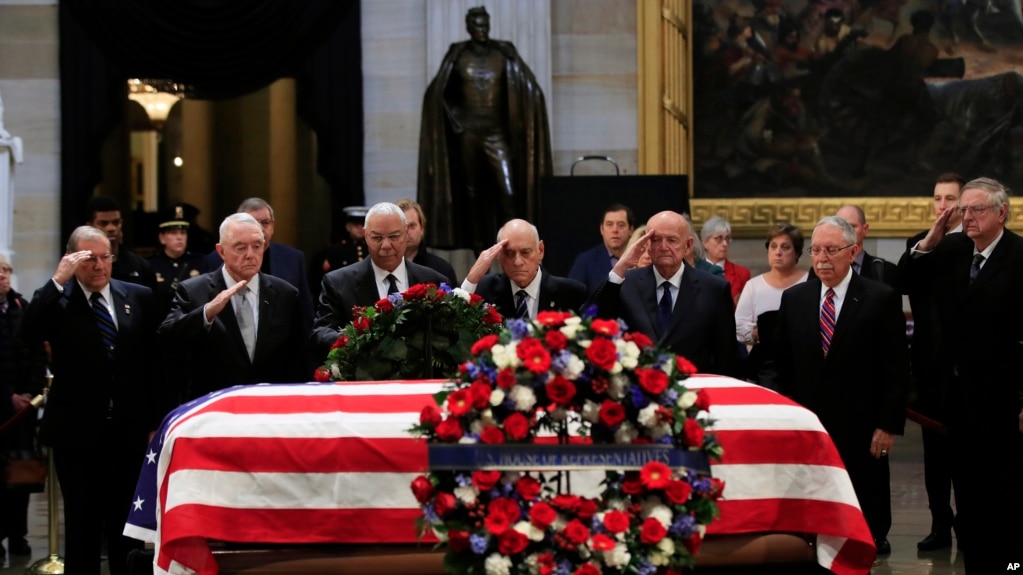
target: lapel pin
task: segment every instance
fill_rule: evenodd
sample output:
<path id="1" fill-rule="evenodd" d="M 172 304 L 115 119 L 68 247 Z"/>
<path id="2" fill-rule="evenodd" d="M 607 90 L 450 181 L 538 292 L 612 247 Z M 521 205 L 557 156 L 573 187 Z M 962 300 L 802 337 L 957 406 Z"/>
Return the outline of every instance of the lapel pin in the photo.
<path id="1" fill-rule="evenodd" d="M 124 306 L 124 311 L 126 315 L 130 315 L 131 311 L 131 305 L 126 303 Z"/>

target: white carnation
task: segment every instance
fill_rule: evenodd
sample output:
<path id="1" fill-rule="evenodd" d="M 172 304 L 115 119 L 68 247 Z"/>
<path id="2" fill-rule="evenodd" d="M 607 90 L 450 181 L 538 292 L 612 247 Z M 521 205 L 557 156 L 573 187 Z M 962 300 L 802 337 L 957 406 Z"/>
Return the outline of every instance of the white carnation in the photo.
<path id="1" fill-rule="evenodd" d="M 630 356 L 624 356 L 621 360 L 621 366 L 625 369 L 634 370 L 638 365 L 638 358 Z"/>
<path id="2" fill-rule="evenodd" d="M 630 422 L 626 421 L 621 424 L 619 428 L 615 433 L 615 442 L 621 444 L 630 444 L 639 436 L 638 432 Z"/>
<path id="3" fill-rule="evenodd" d="M 469 435 L 464 435 L 459 441 L 460 444 L 476 444 L 477 440 L 473 437 Z"/>
<path id="4" fill-rule="evenodd" d="M 677 406 L 683 409 L 687 409 L 695 404 L 697 397 L 697 393 L 693 391 L 689 390 L 681 394 L 677 401 Z"/>
<path id="5" fill-rule="evenodd" d="M 639 346 L 633 341 L 626 341 L 625 344 L 623 354 L 625 357 L 634 358 L 638 358 L 641 353 Z"/>
<path id="6" fill-rule="evenodd" d="M 510 391 L 509 396 L 513 401 L 518 411 L 529 412 L 535 405 L 537 400 L 534 392 L 531 388 L 521 385 L 514 385 Z"/>
<path id="7" fill-rule="evenodd" d="M 453 492 L 458 500 L 468 505 L 472 504 L 476 501 L 479 491 L 477 487 L 473 485 L 467 485 L 469 486 L 456 487 Z"/>
<path id="8" fill-rule="evenodd" d="M 668 565 L 670 557 L 666 556 L 658 550 L 654 550 L 648 555 L 648 559 L 652 565 L 659 567 Z"/>
<path id="9" fill-rule="evenodd" d="M 619 373 L 611 376 L 609 380 L 608 390 L 607 392 L 610 397 L 617 400 L 623 399 L 627 394 L 630 383 L 628 378 L 625 374 Z"/>
<path id="10" fill-rule="evenodd" d="M 578 316 L 570 316 L 563 321 L 566 326 L 576 325 L 580 325 L 582 321 L 582 318 Z"/>
<path id="11" fill-rule="evenodd" d="M 563 374 L 565 378 L 574 381 L 579 377 L 586 368 L 586 364 L 580 358 L 571 353 Z"/>
<path id="12" fill-rule="evenodd" d="M 574 339 L 578 330 L 582 327 L 577 323 L 573 325 L 565 325 L 558 329 L 564 335 L 570 340 Z"/>
<path id="13" fill-rule="evenodd" d="M 481 413 L 481 417 L 480 421 L 487 425 L 493 425 L 496 423 L 494 419 L 492 410 L 488 408 Z"/>
<path id="14" fill-rule="evenodd" d="M 491 353 L 492 359 L 497 369 L 502 369 L 510 367 L 514 356 L 509 356 L 506 347 L 500 344 L 495 344 L 491 349 Z"/>
<path id="15" fill-rule="evenodd" d="M 512 562 L 510 558 L 499 553 L 493 553 L 487 557 L 484 564 L 484 568 L 486 575 L 510 575 L 512 564 Z"/>
<path id="16" fill-rule="evenodd" d="M 609 371 L 609 373 L 614 374 L 618 374 L 622 372 L 623 366 L 621 362 L 619 361 L 615 361 L 614 365 L 612 367 Z"/>
<path id="17" fill-rule="evenodd" d="M 650 436 L 652 440 L 656 442 L 663 438 L 672 434 L 673 432 L 670 425 L 663 422 L 662 424 L 655 426 L 650 429 Z"/>
<path id="18" fill-rule="evenodd" d="M 489 401 L 490 406 L 499 406 L 504 402 L 505 398 L 505 394 L 504 390 L 498 387 L 493 390 L 490 396 Z"/>
<path id="19" fill-rule="evenodd" d="M 600 405 L 592 401 L 587 399 L 583 405 L 582 414 L 583 419 L 592 423 L 599 421 L 599 415 Z"/>
<path id="20" fill-rule="evenodd" d="M 631 558 L 631 554 L 628 551 L 626 544 L 618 543 L 613 549 L 603 552 L 604 561 L 607 566 L 612 567 L 622 567 L 628 564 Z"/>
<path id="21" fill-rule="evenodd" d="M 484 423 L 481 418 L 480 420 L 476 420 L 471 423 L 469 429 L 470 433 L 479 435 L 484 427 Z"/>
<path id="22" fill-rule="evenodd" d="M 545 534 L 544 530 L 537 527 L 529 521 L 520 521 L 513 526 L 514 530 L 524 535 L 532 541 L 537 542 L 543 541 Z"/>
<path id="23" fill-rule="evenodd" d="M 471 300 L 470 294 L 466 291 L 459 287 L 453 289 L 451 293 L 456 296 L 462 299 L 467 303 Z"/>
<path id="24" fill-rule="evenodd" d="M 648 406 L 639 411 L 638 416 L 638 420 L 640 424 L 646 427 L 651 428 L 659 424 L 659 419 L 657 415 L 658 404 L 651 402 Z"/>
<path id="25" fill-rule="evenodd" d="M 592 343 L 592 340 L 587 339 L 585 340 L 580 340 L 577 342 L 581 348 L 585 349 L 589 347 Z"/>
<path id="26" fill-rule="evenodd" d="M 673 540 L 669 537 L 664 537 L 657 545 L 658 550 L 662 552 L 665 556 L 670 557 L 675 553 L 676 548 Z"/>
<path id="27" fill-rule="evenodd" d="M 674 367 L 674 359 L 669 359 L 659 366 L 662 371 L 668 376 L 671 377 Z"/>
<path id="28" fill-rule="evenodd" d="M 654 497 L 646 500 L 643 504 L 644 511 L 642 515 L 645 518 L 654 518 L 663 525 L 666 529 L 670 527 L 673 520 L 673 514 L 670 508 L 662 503 L 658 498 Z"/>

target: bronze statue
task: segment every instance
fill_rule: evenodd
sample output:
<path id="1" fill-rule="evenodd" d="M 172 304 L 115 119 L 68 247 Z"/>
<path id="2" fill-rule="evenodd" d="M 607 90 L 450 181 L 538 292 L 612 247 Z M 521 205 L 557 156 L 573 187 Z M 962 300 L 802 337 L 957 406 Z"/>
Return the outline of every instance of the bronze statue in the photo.
<path id="1" fill-rule="evenodd" d="M 498 228 L 513 217 L 537 221 L 539 214 L 539 178 L 552 173 L 550 137 L 544 95 L 531 70 L 521 59 L 511 42 L 489 39 L 490 17 L 484 7 L 469 9 L 465 19 L 471 40 L 452 44 L 424 96 L 419 153 L 418 200 L 431 224 L 432 245 L 445 248 L 470 248 L 480 251 L 494 243 Z"/>

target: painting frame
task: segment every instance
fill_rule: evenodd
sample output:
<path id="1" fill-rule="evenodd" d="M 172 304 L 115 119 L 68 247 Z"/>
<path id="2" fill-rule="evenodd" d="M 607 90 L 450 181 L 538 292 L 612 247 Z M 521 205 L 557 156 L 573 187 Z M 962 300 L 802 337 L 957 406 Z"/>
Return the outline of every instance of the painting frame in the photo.
<path id="1" fill-rule="evenodd" d="M 768 227 L 778 221 L 787 221 L 805 230 L 812 229 L 821 217 L 834 214 L 841 205 L 854 204 L 861 206 L 870 224 L 872 238 L 905 238 L 930 227 L 934 219 L 931 195 L 883 197 L 858 195 L 845 195 L 830 197 L 700 197 L 696 192 L 696 173 L 694 159 L 693 109 L 694 93 L 692 65 L 693 43 L 693 3 L 689 0 L 662 0 L 658 2 L 637 2 L 639 125 L 639 166 L 642 174 L 684 173 L 689 175 L 689 195 L 693 221 L 697 227 L 712 216 L 722 216 L 731 223 L 734 236 L 738 238 L 761 238 Z M 1011 204 L 1007 228 L 1023 232 L 1023 204 Z M 680 48 L 682 52 L 680 61 L 673 58 Z"/>

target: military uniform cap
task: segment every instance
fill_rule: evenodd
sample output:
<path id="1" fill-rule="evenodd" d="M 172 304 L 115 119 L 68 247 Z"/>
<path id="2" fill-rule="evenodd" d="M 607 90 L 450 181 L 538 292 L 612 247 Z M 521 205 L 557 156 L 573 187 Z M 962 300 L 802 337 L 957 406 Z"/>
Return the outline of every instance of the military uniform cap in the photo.
<path id="1" fill-rule="evenodd" d="M 347 220 L 353 222 L 363 224 L 364 222 L 369 208 L 365 206 L 350 206 L 348 207 L 342 208 Z"/>

